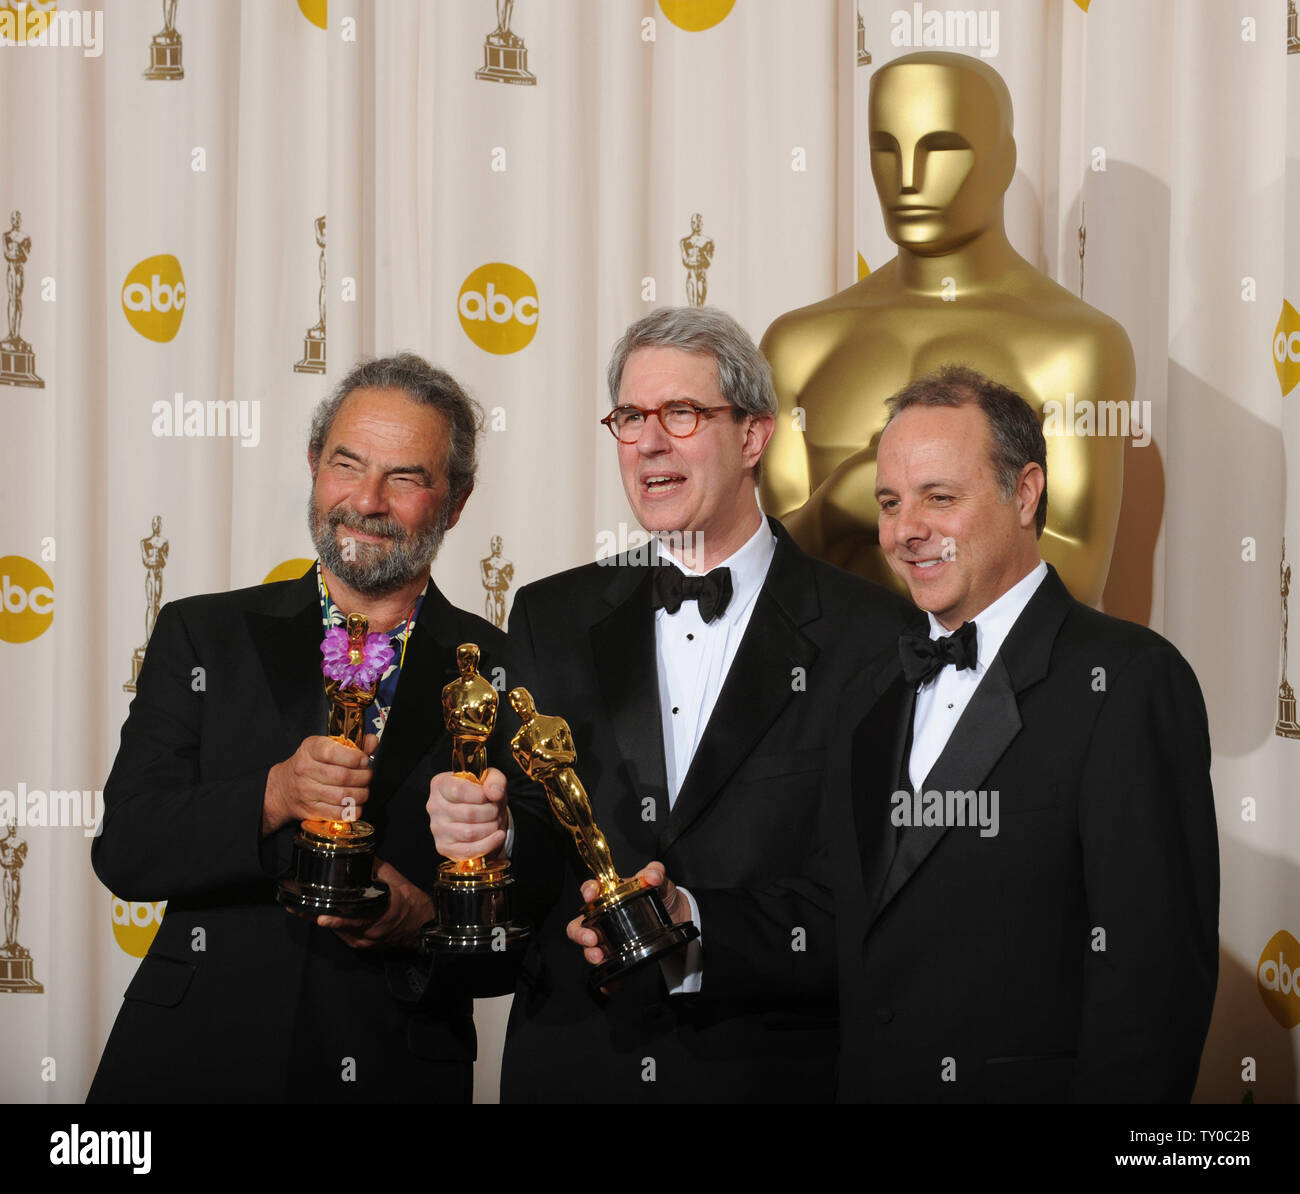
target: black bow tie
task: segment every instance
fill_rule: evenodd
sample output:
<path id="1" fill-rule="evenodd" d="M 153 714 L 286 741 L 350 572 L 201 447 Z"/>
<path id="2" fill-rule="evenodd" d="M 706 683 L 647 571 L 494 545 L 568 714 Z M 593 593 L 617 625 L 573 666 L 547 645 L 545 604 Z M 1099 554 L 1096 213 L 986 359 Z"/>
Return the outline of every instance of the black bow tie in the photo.
<path id="1" fill-rule="evenodd" d="M 904 632 L 899 638 L 899 652 L 906 681 L 914 686 L 926 683 L 934 677 L 948 664 L 953 664 L 958 669 L 973 669 L 977 661 L 977 639 L 975 622 L 965 622 L 959 629 L 950 635 L 934 639 L 918 633 Z"/>
<path id="2" fill-rule="evenodd" d="M 724 612 L 732 597 L 732 581 L 730 569 L 725 567 L 716 568 L 704 576 L 689 576 L 672 564 L 662 564 L 656 568 L 653 580 L 653 609 L 663 608 L 669 614 L 676 613 L 684 601 L 697 601 L 700 617 L 706 624 Z"/>

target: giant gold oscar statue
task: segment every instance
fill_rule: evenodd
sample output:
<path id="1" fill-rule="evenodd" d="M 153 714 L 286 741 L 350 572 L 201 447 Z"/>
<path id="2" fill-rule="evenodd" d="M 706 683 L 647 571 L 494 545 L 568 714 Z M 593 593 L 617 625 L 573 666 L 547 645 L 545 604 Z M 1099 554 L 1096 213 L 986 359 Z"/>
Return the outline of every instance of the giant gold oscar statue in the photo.
<path id="1" fill-rule="evenodd" d="M 435 919 L 422 928 L 422 942 L 426 953 L 511 953 L 527 944 L 532 929 L 512 920 L 510 861 L 478 857 L 442 862 L 434 888 Z M 477 672 L 481 651 L 475 643 L 464 643 L 456 649 L 458 677 L 443 688 L 441 698 L 445 725 L 453 741 L 453 769 L 458 776 L 481 782 L 487 769 L 486 743 L 494 729 L 499 701 L 496 689 Z"/>
<path id="2" fill-rule="evenodd" d="M 874 458 L 888 398 L 913 379 L 949 363 L 962 363 L 1015 390 L 1040 411 L 1047 401 L 1083 403 L 1131 402 L 1136 372 L 1129 339 L 1120 325 L 1053 282 L 1012 249 L 1003 227 L 1003 203 L 1017 165 L 1010 96 L 1002 77 L 977 57 L 924 51 L 882 65 L 870 81 L 869 158 L 887 232 L 898 247 L 898 255 L 857 283 L 821 302 L 782 315 L 769 327 L 761 345 L 772 366 L 782 410 L 763 462 L 761 496 L 764 510 L 781 518 L 804 549 L 880 583 L 902 588 L 878 548 Z M 1041 550 L 1079 601 L 1097 603 L 1106 580 L 1122 495 L 1125 440 L 1121 435 L 1048 435 L 1047 456 L 1051 500 Z"/>
<path id="3" fill-rule="evenodd" d="M 529 690 L 521 687 L 511 690 L 510 702 L 524 723 L 511 740 L 512 754 L 524 773 L 542 785 L 554 815 L 571 836 L 578 855 L 600 885 L 599 895 L 584 907 L 584 926 L 595 931 L 608 958 L 593 970 L 590 981 L 593 987 L 603 987 L 645 964 L 682 947 L 700 934 L 694 923 L 673 924 L 655 887 L 647 886 L 638 878 L 622 881 L 615 869 L 607 842 L 594 819 L 589 798 L 572 767 L 577 755 L 570 728 L 563 718 L 538 713 Z"/>

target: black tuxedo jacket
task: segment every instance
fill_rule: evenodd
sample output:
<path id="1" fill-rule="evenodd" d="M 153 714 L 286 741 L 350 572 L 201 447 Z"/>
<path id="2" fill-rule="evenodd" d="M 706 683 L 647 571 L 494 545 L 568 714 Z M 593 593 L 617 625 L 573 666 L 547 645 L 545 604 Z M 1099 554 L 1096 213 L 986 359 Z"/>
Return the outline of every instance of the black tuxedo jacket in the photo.
<path id="1" fill-rule="evenodd" d="M 779 524 L 771 523 L 779 542 L 739 649 L 673 808 L 669 812 L 658 687 L 650 569 L 634 555 L 565 572 L 519 590 L 509 623 L 512 651 L 540 712 L 562 716 L 571 724 L 578 753 L 576 766 L 621 876 L 630 876 L 652 859 L 663 860 L 670 878 L 688 888 L 700 907 L 704 987 L 698 995 L 669 996 L 657 964 L 632 975 L 609 1000 L 588 992 L 589 965 L 563 930 L 580 909 L 579 885 L 588 876 L 565 833 L 541 841 L 520 833 L 513 857 L 517 873 L 560 864 L 559 899 L 544 915 L 513 1006 L 503 1061 L 502 1098 L 508 1101 L 829 1101 L 833 1090 L 835 988 L 833 931 L 827 893 L 815 886 L 826 870 L 819 807 L 829 727 L 843 689 L 894 637 L 909 607 L 890 593 L 801 553 Z"/>
<path id="2" fill-rule="evenodd" d="M 349 948 L 332 933 L 277 906 L 275 878 L 288 870 L 296 824 L 261 838 L 262 803 L 269 769 L 327 726 L 320 649 L 322 632 L 315 570 L 298 580 L 176 601 L 160 611 L 105 793 L 105 825 L 91 852 L 97 875 L 115 893 L 126 900 L 168 901 L 161 928 L 129 986 L 89 1095 L 93 1101 L 420 1101 L 469 1099 L 475 1044 L 470 997 L 453 991 L 411 1007 L 393 998 L 414 955 Z M 430 886 L 438 864 L 425 809 L 431 775 L 449 767 L 451 746 L 439 708 L 441 687 L 456 676 L 455 649 L 464 640 L 481 644 L 485 676 L 503 659 L 504 635 L 481 619 L 453 607 L 431 582 L 411 637 L 362 816 L 377 829 L 377 855 L 419 886 Z"/>
<path id="3" fill-rule="evenodd" d="M 914 694 L 897 664 L 849 692 L 828 779 L 840 966 L 842 1042 L 838 1097 L 847 1101 L 1186 1101 L 1191 1095 L 1215 993 L 1217 971 L 1218 857 L 1206 712 L 1195 676 L 1176 648 L 1148 629 L 1107 617 L 1074 601 L 1052 569 L 1014 625 L 924 784 L 925 791 L 999 794 L 997 835 L 966 827 L 898 824 L 892 794 L 903 789 Z"/>

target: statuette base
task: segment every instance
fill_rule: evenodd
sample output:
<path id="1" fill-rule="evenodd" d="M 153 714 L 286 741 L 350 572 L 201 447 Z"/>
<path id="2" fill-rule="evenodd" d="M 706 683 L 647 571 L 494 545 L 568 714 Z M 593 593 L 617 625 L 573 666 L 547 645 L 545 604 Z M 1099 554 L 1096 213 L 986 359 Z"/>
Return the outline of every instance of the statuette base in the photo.
<path id="1" fill-rule="evenodd" d="M 35 373 L 35 358 L 31 347 L 20 341 L 16 344 L 7 341 L 0 345 L 0 384 L 31 388 L 44 388 L 46 382 Z"/>
<path id="2" fill-rule="evenodd" d="M 15 956 L 10 956 L 0 951 L 0 992 L 42 994 L 44 986 L 33 978 L 32 958 L 25 951 Z"/>
<path id="3" fill-rule="evenodd" d="M 657 888 L 644 885 L 636 878 L 621 883 L 613 892 L 601 896 L 585 906 L 584 927 L 594 930 L 609 957 L 592 972 L 589 982 L 593 988 L 599 988 L 624 977 L 643 966 L 683 947 L 700 935 L 695 923 L 672 924 Z"/>
<path id="4" fill-rule="evenodd" d="M 160 33 L 150 45 L 150 54 L 151 64 L 144 77 L 151 80 L 178 80 L 184 77 L 182 61 L 182 46 L 180 40 L 158 40 L 166 36 Z"/>
<path id="5" fill-rule="evenodd" d="M 441 863 L 434 889 L 435 919 L 424 926 L 422 933 L 422 953 L 512 953 L 525 947 L 532 938 L 531 926 L 513 922 L 511 889 L 514 884 L 508 861 L 496 860 L 474 870 L 461 870 L 455 862 Z"/>
<path id="6" fill-rule="evenodd" d="M 484 66 L 474 73 L 476 78 L 496 82 L 520 85 L 536 85 L 536 77 L 527 68 L 527 49 L 521 44 L 516 46 L 497 44 L 490 38 L 484 45 Z"/>
<path id="7" fill-rule="evenodd" d="M 131 679 L 123 685 L 123 691 L 133 693 L 137 691 L 138 682 L 145 655 L 145 647 L 135 649 L 132 659 L 132 672 Z"/>
<path id="8" fill-rule="evenodd" d="M 295 838 L 292 875 L 280 881 L 277 892 L 277 902 L 296 911 L 357 919 L 374 919 L 388 907 L 390 895 L 387 885 L 373 880 L 374 830 L 367 822 L 350 822 L 350 832 L 345 835 L 328 833 L 326 822 L 304 822 Z"/>
<path id="9" fill-rule="evenodd" d="M 294 371 L 302 373 L 322 374 L 326 373 L 326 339 L 321 336 L 314 336 L 309 331 L 304 338 L 304 354 L 303 359 L 293 365 Z"/>
<path id="10" fill-rule="evenodd" d="M 1300 739 L 1300 724 L 1297 724 L 1297 701 L 1293 693 L 1288 691 L 1279 691 L 1278 720 L 1275 726 L 1275 734 L 1287 738 Z M 1290 690 L 1291 685 L 1287 685 L 1285 690 Z"/>

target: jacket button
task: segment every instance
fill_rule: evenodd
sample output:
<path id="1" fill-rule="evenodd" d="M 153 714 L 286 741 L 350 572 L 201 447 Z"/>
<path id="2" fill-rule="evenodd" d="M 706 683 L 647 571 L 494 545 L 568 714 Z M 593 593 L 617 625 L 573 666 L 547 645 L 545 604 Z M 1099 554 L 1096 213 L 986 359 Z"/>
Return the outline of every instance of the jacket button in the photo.
<path id="1" fill-rule="evenodd" d="M 879 1023 L 884 1024 L 888 1024 L 893 1020 L 894 1016 L 892 1009 L 885 1007 L 876 1009 L 876 1017 Z"/>

